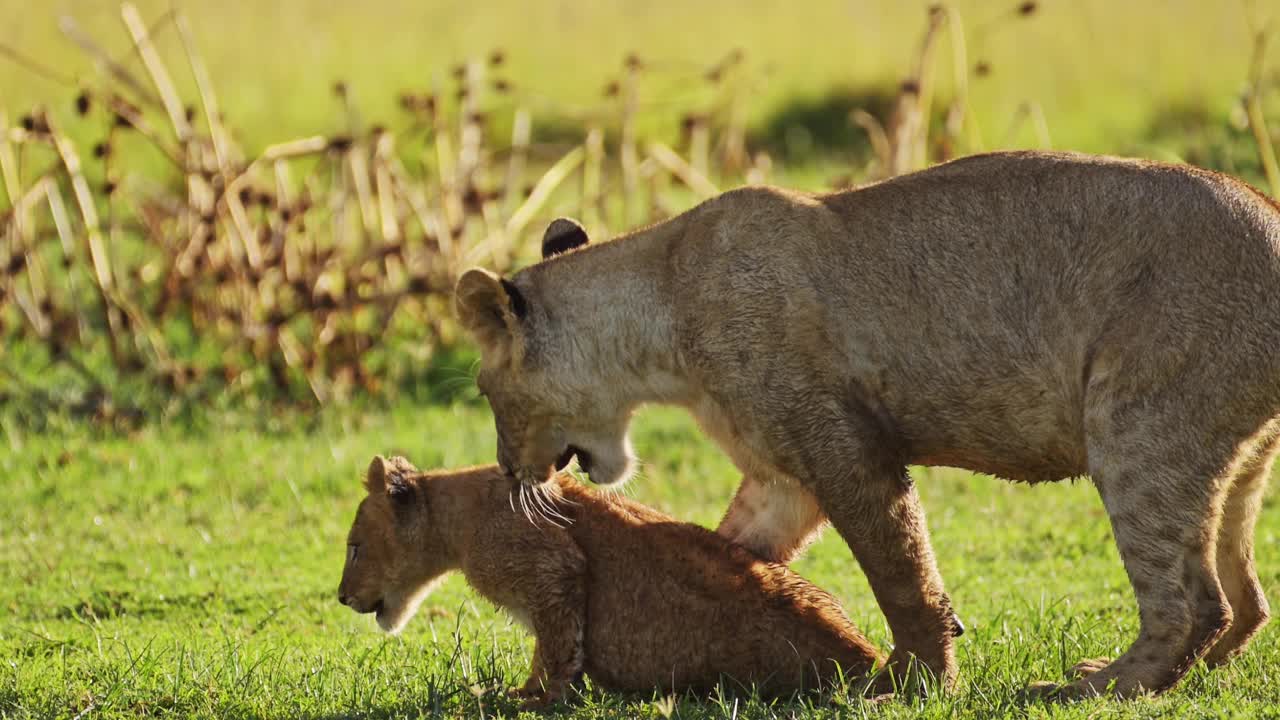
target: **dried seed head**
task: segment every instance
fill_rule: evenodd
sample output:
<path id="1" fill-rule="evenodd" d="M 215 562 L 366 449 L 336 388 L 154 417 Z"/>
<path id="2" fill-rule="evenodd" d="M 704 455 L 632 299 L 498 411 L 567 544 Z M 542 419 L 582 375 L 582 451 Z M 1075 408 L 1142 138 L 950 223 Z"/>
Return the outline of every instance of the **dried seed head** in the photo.
<path id="1" fill-rule="evenodd" d="M 913 96 L 918 95 L 920 91 L 920 87 L 919 83 L 913 80 L 906 80 L 900 84 L 900 92 L 904 94 Z"/>
<path id="2" fill-rule="evenodd" d="M 512 88 L 510 83 L 505 79 L 499 78 L 494 80 L 492 86 L 494 91 L 500 94 L 506 94 L 510 92 Z"/>
<path id="3" fill-rule="evenodd" d="M 427 108 L 427 96 L 415 94 L 411 92 L 406 92 L 401 94 L 399 102 L 402 109 L 411 112 L 421 112 Z"/>
<path id="4" fill-rule="evenodd" d="M 642 70 L 645 65 L 637 53 L 631 52 L 626 55 L 624 59 L 624 67 L 629 70 L 635 71 Z"/>
<path id="5" fill-rule="evenodd" d="M 700 113 L 687 113 L 682 117 L 681 124 L 682 131 L 687 135 L 692 132 L 697 128 L 704 127 L 708 122 L 708 117 Z"/>
<path id="6" fill-rule="evenodd" d="M 619 95 L 621 90 L 621 86 L 619 82 L 615 80 L 608 83 L 605 87 L 603 93 L 605 97 L 615 97 Z"/>
<path id="7" fill-rule="evenodd" d="M 194 123 L 196 116 L 196 108 L 192 105 L 187 105 L 184 109 L 185 118 L 187 123 L 190 124 Z"/>
<path id="8" fill-rule="evenodd" d="M 344 81 L 336 81 L 332 87 L 332 91 L 336 97 L 344 99 L 347 97 L 349 89 L 347 83 Z"/>
<path id="9" fill-rule="evenodd" d="M 81 91 L 77 96 L 75 100 L 76 113 L 81 116 L 87 115 L 91 108 L 91 97 L 87 91 Z"/>
<path id="10" fill-rule="evenodd" d="M 1032 16 L 1038 9 L 1038 3 L 1034 0 L 1027 0 L 1021 3 L 1017 8 L 1017 13 L 1024 17 Z"/>
<path id="11" fill-rule="evenodd" d="M 99 159 L 104 159 L 110 156 L 111 152 L 111 147 L 109 143 L 105 141 L 102 141 L 95 144 L 93 148 L 93 155 Z"/>
<path id="12" fill-rule="evenodd" d="M 407 288 L 407 291 L 414 294 L 428 294 L 431 290 L 431 285 L 428 278 L 424 275 L 416 274 L 410 278 Z"/>
<path id="13" fill-rule="evenodd" d="M 991 74 L 991 67 L 990 63 L 984 60 L 980 60 L 976 64 L 974 68 L 975 75 L 979 77 L 985 77 Z"/>
<path id="14" fill-rule="evenodd" d="M 464 80 L 466 76 L 466 66 L 463 64 L 458 64 L 453 67 L 451 72 L 454 79 L 460 82 Z"/>
<path id="15" fill-rule="evenodd" d="M 103 184 L 103 191 L 105 195 L 109 196 L 113 195 L 118 188 L 118 183 L 113 180 L 106 180 Z"/>
<path id="16" fill-rule="evenodd" d="M 339 153 L 348 151 L 353 146 L 353 139 L 347 135 L 338 135 L 330 138 L 328 145 L 328 150 Z"/>
<path id="17" fill-rule="evenodd" d="M 242 187 L 238 193 L 238 199 L 242 205 L 247 205 L 251 204 L 253 193 L 252 189 L 248 187 Z"/>
<path id="18" fill-rule="evenodd" d="M 505 63 L 506 59 L 505 51 L 499 48 L 492 51 L 489 56 L 489 64 L 494 67 L 500 67 Z"/>

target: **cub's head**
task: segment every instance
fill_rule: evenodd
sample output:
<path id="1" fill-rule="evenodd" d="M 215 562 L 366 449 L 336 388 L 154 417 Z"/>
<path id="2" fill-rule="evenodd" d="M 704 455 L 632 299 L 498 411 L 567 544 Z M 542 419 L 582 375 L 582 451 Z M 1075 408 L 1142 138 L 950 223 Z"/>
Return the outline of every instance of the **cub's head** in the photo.
<path id="1" fill-rule="evenodd" d="M 370 464 L 365 480 L 368 496 L 361 502 L 348 536 L 346 560 L 338 593 L 339 601 L 360 613 L 375 613 L 378 624 L 385 632 L 396 633 L 408 622 L 437 579 L 456 564 L 432 519 L 433 512 L 428 479 L 403 457 L 389 459 L 378 456 Z"/>
<path id="2" fill-rule="evenodd" d="M 610 400 L 609 379 L 602 376 L 587 337 L 592 325 L 610 322 L 604 308 L 566 301 L 565 289 L 540 287 L 549 280 L 526 271 L 510 281 L 484 269 L 470 269 L 460 278 L 455 295 L 461 323 L 479 343 L 483 357 L 477 383 L 494 413 L 498 439 L 498 463 L 524 484 L 540 484 L 575 457 L 594 483 L 611 484 L 625 480 L 633 472 L 634 460 L 627 436 L 629 409 Z M 587 243 L 585 231 L 575 222 L 563 218 L 551 223 L 543 239 L 543 259 L 573 250 Z"/>

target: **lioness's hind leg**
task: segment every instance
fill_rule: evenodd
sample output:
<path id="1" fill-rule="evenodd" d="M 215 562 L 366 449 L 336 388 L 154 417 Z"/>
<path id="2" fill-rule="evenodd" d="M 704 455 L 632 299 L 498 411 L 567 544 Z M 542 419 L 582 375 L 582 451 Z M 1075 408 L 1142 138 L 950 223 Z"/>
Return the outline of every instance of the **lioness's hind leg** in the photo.
<path id="1" fill-rule="evenodd" d="M 1211 665 L 1217 665 L 1227 661 L 1243 650 L 1250 640 L 1267 622 L 1270 616 L 1269 607 L 1254 566 L 1254 545 L 1255 529 L 1264 493 L 1280 443 L 1280 422 L 1274 421 L 1256 442 L 1249 458 L 1234 479 L 1226 495 L 1217 547 L 1217 566 L 1223 589 L 1232 609 L 1233 619 L 1231 627 L 1206 654 L 1205 661 Z"/>
<path id="2" fill-rule="evenodd" d="M 1166 690 L 1228 629 L 1232 613 L 1216 573 L 1216 544 L 1226 483 L 1222 469 L 1235 467 L 1236 443 L 1221 441 L 1197 444 L 1193 438 L 1180 437 L 1189 429 L 1169 430 L 1165 422 L 1134 423 L 1151 434 L 1144 437 L 1106 438 L 1090 446 L 1094 477 L 1113 526 L 1113 532 L 1139 606 L 1140 628 L 1137 639 L 1122 656 L 1099 670 L 1094 663 L 1083 663 L 1081 679 L 1053 691 L 1060 698 L 1089 697 L 1109 692 L 1122 697 Z M 1179 443 L 1176 453 L 1168 450 L 1174 442 Z"/>
<path id="3" fill-rule="evenodd" d="M 812 493 L 793 479 L 781 475 L 770 478 L 745 476 L 717 530 L 718 534 L 745 547 L 766 560 L 789 564 L 819 535 L 826 522 L 826 518 Z"/>

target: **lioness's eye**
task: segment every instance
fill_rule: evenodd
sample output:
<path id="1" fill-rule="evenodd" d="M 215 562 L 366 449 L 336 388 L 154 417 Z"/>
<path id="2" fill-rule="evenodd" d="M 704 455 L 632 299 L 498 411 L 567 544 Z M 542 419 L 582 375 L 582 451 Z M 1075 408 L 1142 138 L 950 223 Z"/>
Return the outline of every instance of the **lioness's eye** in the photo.
<path id="1" fill-rule="evenodd" d="M 359 547 L 358 545 L 348 545 L 348 552 L 347 563 L 354 563 L 357 558 Z"/>

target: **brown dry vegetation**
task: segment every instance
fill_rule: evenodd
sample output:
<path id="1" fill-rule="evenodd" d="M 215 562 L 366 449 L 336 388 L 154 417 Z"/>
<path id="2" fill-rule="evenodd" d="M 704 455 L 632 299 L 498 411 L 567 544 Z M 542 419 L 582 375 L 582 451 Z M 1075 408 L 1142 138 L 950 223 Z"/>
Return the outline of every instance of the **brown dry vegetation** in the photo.
<path id="1" fill-rule="evenodd" d="M 665 72 L 638 54 L 628 54 L 594 107 L 571 118 L 543 116 L 508 80 L 509 58 L 501 50 L 451 69 L 447 88 L 400 93 L 396 127 L 372 126 L 343 82 L 332 87 L 341 132 L 283 140 L 248 152 L 230 127 L 186 16 L 178 9 L 148 19 L 127 2 L 120 13 L 133 56 L 117 59 L 71 19 L 61 29 L 101 71 L 68 91 L 68 107 L 0 116 L 0 166 L 7 205 L 0 205 L 0 327 L 8 386 L 42 404 L 61 403 L 23 373 L 57 368 L 75 391 L 73 404 L 89 412 L 109 415 L 140 401 L 120 396 L 131 386 L 159 390 L 169 408 L 209 397 L 262 392 L 327 404 L 357 390 L 378 393 L 455 341 L 449 296 L 459 271 L 478 263 L 502 272 L 527 261 L 546 222 L 556 214 L 576 215 L 594 236 L 658 220 L 726 187 L 770 180 L 778 147 L 747 124 L 761 72 L 738 50 L 699 70 L 700 99 L 680 108 L 644 93 L 644 78 Z M 967 55 L 959 13 L 935 4 L 923 19 L 912 62 L 895 91 L 855 100 L 838 119 L 871 150 L 827 184 L 843 185 L 905 172 L 984 148 L 968 87 L 991 68 Z M 1280 192 L 1280 176 L 1264 114 L 1266 29 L 1258 27 L 1251 76 L 1239 108 L 1273 192 Z M 1007 122 L 1051 144 L 1043 109 L 1024 102 Z M 680 114 L 678 137 L 648 133 L 638 119 L 656 105 Z M 49 62 L 2 48 L 24 72 L 59 77 Z M 1023 23 L 1039 11 L 1035 2 L 1013 4 L 1000 22 Z M 182 52 L 166 58 L 152 41 L 160 32 L 176 35 Z"/>

